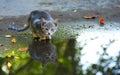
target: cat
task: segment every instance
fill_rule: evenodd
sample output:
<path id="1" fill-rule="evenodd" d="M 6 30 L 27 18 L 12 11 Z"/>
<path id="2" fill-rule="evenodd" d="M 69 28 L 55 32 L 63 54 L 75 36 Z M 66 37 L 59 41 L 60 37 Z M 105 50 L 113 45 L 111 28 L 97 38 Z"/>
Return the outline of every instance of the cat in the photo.
<path id="1" fill-rule="evenodd" d="M 28 24 L 23 27 L 19 28 L 14 26 L 12 26 L 7 29 L 16 31 L 20 32 L 18 31 L 23 31 L 28 29 L 30 26 L 30 30 L 31 29 L 34 36 L 34 37 L 38 37 L 42 40 L 49 39 L 51 39 L 51 35 L 52 35 L 56 32 L 58 25 L 58 19 L 56 19 L 54 20 L 48 12 L 44 11 L 41 11 L 35 10 L 31 12 L 28 19 Z"/>

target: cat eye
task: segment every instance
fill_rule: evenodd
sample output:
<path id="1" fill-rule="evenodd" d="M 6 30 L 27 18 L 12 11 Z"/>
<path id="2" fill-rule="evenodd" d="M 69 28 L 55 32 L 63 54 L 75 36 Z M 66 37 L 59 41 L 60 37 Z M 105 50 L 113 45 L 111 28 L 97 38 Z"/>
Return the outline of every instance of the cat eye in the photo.
<path id="1" fill-rule="evenodd" d="M 48 28 L 45 29 L 48 30 Z"/>

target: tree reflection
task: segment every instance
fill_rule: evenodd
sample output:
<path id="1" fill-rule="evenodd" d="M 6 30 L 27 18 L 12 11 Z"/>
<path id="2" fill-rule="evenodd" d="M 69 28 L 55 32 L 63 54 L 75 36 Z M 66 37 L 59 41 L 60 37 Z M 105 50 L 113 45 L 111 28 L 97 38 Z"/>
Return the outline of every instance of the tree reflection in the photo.
<path id="1" fill-rule="evenodd" d="M 64 51 L 65 51 L 63 55 L 62 54 L 63 59 L 62 57 L 63 61 L 64 62 L 61 62 L 57 68 L 56 73 L 55 75 L 77 75 L 77 70 L 78 60 L 75 60 L 75 56 L 76 52 L 75 45 L 76 42 L 75 39 L 69 39 L 66 43 L 66 47 Z M 61 56 L 60 55 L 60 57 L 61 57 Z"/>

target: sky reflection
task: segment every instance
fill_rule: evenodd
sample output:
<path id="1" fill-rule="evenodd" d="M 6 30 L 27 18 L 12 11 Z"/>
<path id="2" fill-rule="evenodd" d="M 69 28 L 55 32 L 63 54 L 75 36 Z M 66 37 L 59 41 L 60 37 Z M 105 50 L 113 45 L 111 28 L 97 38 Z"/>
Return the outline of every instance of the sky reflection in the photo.
<path id="1" fill-rule="evenodd" d="M 115 31 L 116 32 L 112 31 L 114 32 L 109 31 L 107 32 L 101 33 L 97 31 L 93 32 L 87 32 L 83 33 L 79 36 L 78 36 L 76 40 L 77 40 L 76 47 L 78 50 L 81 46 L 82 47 L 81 54 L 82 55 L 76 55 L 82 60 L 79 63 L 80 66 L 82 63 L 83 67 L 82 68 L 84 73 L 86 73 L 86 70 L 93 64 L 100 64 L 103 66 L 106 66 L 106 68 L 112 68 L 116 66 L 117 56 L 119 56 L 120 48 L 120 35 L 119 33 Z M 107 63 L 102 63 L 102 65 L 100 62 L 101 58 L 108 60 L 105 62 Z M 99 72 L 97 73 L 95 74 L 97 75 L 103 75 Z"/>

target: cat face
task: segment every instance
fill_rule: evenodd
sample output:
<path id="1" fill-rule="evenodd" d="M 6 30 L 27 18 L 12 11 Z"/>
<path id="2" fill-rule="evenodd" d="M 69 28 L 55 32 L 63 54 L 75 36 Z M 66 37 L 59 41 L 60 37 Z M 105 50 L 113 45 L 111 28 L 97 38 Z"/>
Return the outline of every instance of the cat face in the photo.
<path id="1" fill-rule="evenodd" d="M 44 19 L 42 19 L 41 25 L 41 29 L 45 35 L 51 35 L 56 32 L 57 28 L 57 22 L 59 21 L 55 20 L 54 22 L 48 21 L 47 21 Z"/>

